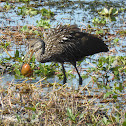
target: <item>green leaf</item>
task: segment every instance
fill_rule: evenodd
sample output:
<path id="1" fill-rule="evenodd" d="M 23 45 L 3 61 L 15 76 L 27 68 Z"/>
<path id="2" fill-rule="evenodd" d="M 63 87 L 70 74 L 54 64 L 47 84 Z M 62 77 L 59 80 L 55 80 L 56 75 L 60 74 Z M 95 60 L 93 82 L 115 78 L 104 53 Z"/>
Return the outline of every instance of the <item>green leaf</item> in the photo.
<path id="1" fill-rule="evenodd" d="M 21 31 L 25 32 L 28 31 L 28 27 L 26 25 L 22 27 L 21 30 Z"/>
<path id="2" fill-rule="evenodd" d="M 34 107 L 25 107 L 26 109 L 31 110 L 35 112 L 36 110 L 36 108 Z"/>
<path id="3" fill-rule="evenodd" d="M 103 120 L 104 125 L 106 125 L 106 126 L 110 124 L 108 123 L 110 123 L 106 117 L 103 117 L 102 122 Z"/>
<path id="4" fill-rule="evenodd" d="M 21 117 L 17 114 L 16 113 L 16 117 L 19 123 L 20 123 L 21 119 Z"/>
<path id="5" fill-rule="evenodd" d="M 40 11 L 43 17 L 50 18 L 55 15 L 54 14 L 54 13 L 49 10 L 48 10 L 44 8 L 42 8 L 41 11 Z"/>
<path id="6" fill-rule="evenodd" d="M 97 29 L 96 34 L 103 34 L 104 32 L 104 30 L 100 29 L 102 30 L 98 30 Z"/>
<path id="7" fill-rule="evenodd" d="M 107 118 L 105 117 L 103 117 L 102 122 L 103 120 L 104 124 L 107 124 Z"/>
<path id="8" fill-rule="evenodd" d="M 114 44 L 118 44 L 116 43 L 119 42 L 119 38 L 116 38 L 113 40 Z"/>
<path id="9" fill-rule="evenodd" d="M 110 17 L 110 21 L 116 21 L 116 17 L 112 16 Z"/>
<path id="10" fill-rule="evenodd" d="M 126 126 L 126 119 L 125 119 L 122 125 L 125 126 Z"/>
<path id="11" fill-rule="evenodd" d="M 117 70 L 115 70 L 114 73 L 115 76 L 119 76 L 119 71 Z"/>
<path id="12" fill-rule="evenodd" d="M 34 10 L 29 13 L 32 15 L 36 15 L 37 13 L 38 12 Z"/>
<path id="13" fill-rule="evenodd" d="M 108 13 L 110 14 L 108 15 L 111 15 L 113 10 L 113 7 L 110 8 Z"/>
<path id="14" fill-rule="evenodd" d="M 116 99 L 117 99 L 118 95 L 114 95 L 113 98 Z"/>
<path id="15" fill-rule="evenodd" d="M 102 8 L 104 9 L 100 12 L 97 12 L 101 15 L 109 15 L 109 12 L 107 8 Z"/>
<path id="16" fill-rule="evenodd" d="M 109 12 L 107 8 L 104 8 L 103 11 L 105 14 L 108 14 Z"/>
<path id="17" fill-rule="evenodd" d="M 32 114 L 32 119 L 34 120 L 36 118 L 36 114 Z"/>
<path id="18" fill-rule="evenodd" d="M 67 115 L 68 117 L 71 121 L 75 122 L 75 120 L 76 116 L 74 116 L 71 109 L 69 108 L 67 108 Z"/>
<path id="19" fill-rule="evenodd" d="M 107 92 L 104 96 L 103 98 L 105 99 L 110 96 L 110 95 L 114 93 L 113 91 L 109 91 L 111 92 Z"/>
<path id="20" fill-rule="evenodd" d="M 41 105 L 41 102 L 37 103 L 35 106 L 35 110 L 40 103 Z"/>
<path id="21" fill-rule="evenodd" d="M 115 7 L 112 11 L 113 16 L 114 15 L 117 15 L 118 13 L 118 11 Z"/>
<path id="22" fill-rule="evenodd" d="M 79 117 L 79 119 L 82 119 L 84 117 L 84 113 L 81 113 Z"/>
<path id="23" fill-rule="evenodd" d="M 14 70 L 17 76 L 18 74 L 20 77 L 20 70 L 16 68 Z"/>
<path id="24" fill-rule="evenodd" d="M 72 110 L 69 108 L 67 108 L 67 116 L 71 117 L 72 115 Z"/>
<path id="25" fill-rule="evenodd" d="M 19 58 L 19 51 L 17 49 L 15 53 L 15 58 Z"/>
<path id="26" fill-rule="evenodd" d="M 50 28 L 50 23 L 49 25 L 50 20 L 45 20 L 41 19 L 40 21 L 37 21 L 37 25 L 38 27 L 42 27 L 47 29 Z"/>

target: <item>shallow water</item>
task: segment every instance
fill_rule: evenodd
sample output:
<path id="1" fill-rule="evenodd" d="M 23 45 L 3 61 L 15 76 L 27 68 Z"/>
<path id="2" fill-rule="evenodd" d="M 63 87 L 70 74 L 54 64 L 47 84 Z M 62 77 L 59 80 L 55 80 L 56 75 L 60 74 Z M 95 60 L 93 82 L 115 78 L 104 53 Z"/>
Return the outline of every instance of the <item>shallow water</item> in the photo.
<path id="1" fill-rule="evenodd" d="M 87 1 L 82 1 L 78 2 L 76 1 L 65 3 L 54 5 L 47 5 L 43 8 L 49 9 L 56 14 L 54 18 L 56 19 L 54 20 L 50 20 L 51 27 L 55 27 L 56 25 L 61 23 L 64 24 L 76 24 L 80 27 L 87 28 L 85 27 L 89 24 L 93 27 L 92 20 L 95 17 L 99 17 L 97 10 L 102 9 L 104 4 L 103 4 L 102 0 L 101 0 L 98 5 L 97 2 L 93 2 L 93 0 L 85 0 Z M 25 18 L 21 18 L 23 17 L 18 15 L 17 14 L 18 7 L 20 7 L 25 4 L 15 3 L 16 7 L 13 9 L 11 9 L 7 12 L 0 12 L 0 27 L 22 26 L 26 25 L 31 26 L 35 26 L 37 25 L 36 21 L 41 19 L 41 17 L 39 14 L 35 16 L 31 17 L 29 16 L 25 16 Z M 119 13 L 116 17 L 116 21 L 112 22 L 108 21 L 107 26 L 103 26 L 103 28 L 108 28 L 110 29 L 110 33 L 116 33 L 114 32 L 118 29 L 126 29 L 126 24 L 124 24 L 124 20 L 126 19 L 126 13 L 122 12 L 123 13 Z M 123 38 L 119 38 L 119 46 L 111 46 L 110 49 L 116 49 L 117 52 L 115 53 L 109 53 L 96 54 L 91 57 L 91 58 L 96 59 L 98 59 L 99 55 L 102 56 L 114 55 L 117 56 L 125 56 L 126 54 L 125 50 L 126 48 L 126 39 L 124 36 Z M 14 51 L 9 51 L 9 53 L 13 56 L 14 54 L 16 49 L 18 49 L 20 51 L 27 51 L 27 47 L 24 45 L 15 45 L 12 41 L 12 45 L 11 49 Z M 16 80 L 14 76 L 15 75 L 11 75 L 5 74 L 3 77 L 1 84 L 3 85 L 4 84 L 8 81 L 12 81 L 14 78 L 14 80 L 16 83 L 20 80 Z M 118 2 L 113 0 L 113 4 L 118 10 L 121 6 L 123 9 L 124 5 L 125 7 L 126 1 L 121 1 L 119 0 Z M 84 62 L 81 63 L 82 67 L 82 68 L 86 68 L 91 67 L 91 66 Z M 72 83 L 76 85 L 78 82 L 76 72 L 74 72 L 74 75 L 76 75 L 76 78 L 73 79 L 72 82 Z M 57 77 L 53 77 L 55 78 L 48 79 L 49 82 L 59 81 Z M 4 54 L 0 56 L 0 58 L 8 56 L 7 55 L 7 54 L 1 50 L 1 52 Z M 88 79 L 84 80 L 84 83 L 88 83 L 90 81 L 89 77 Z M 1 2 L 1 7 L 5 7 L 3 6 L 7 3 L 4 2 Z M 68 64 L 67 66 L 67 70 L 70 70 L 71 68 Z M 39 9 L 42 9 L 43 7 L 44 6 L 38 6 Z M 39 4 L 44 5 L 44 2 L 40 2 Z M 71 80 L 69 77 L 68 82 L 68 83 L 71 82 Z M 86 59 L 86 61 L 90 62 L 90 60 Z M 81 74 L 85 73 L 82 70 Z M 89 2 L 93 4 L 90 6 Z M 124 52 L 122 51 L 119 50 L 124 50 Z M 53 1 L 51 2 L 55 2 L 57 1 Z M 31 4 L 33 3 L 35 2 L 31 2 Z M 110 44 L 108 43 L 107 43 L 108 45 Z"/>

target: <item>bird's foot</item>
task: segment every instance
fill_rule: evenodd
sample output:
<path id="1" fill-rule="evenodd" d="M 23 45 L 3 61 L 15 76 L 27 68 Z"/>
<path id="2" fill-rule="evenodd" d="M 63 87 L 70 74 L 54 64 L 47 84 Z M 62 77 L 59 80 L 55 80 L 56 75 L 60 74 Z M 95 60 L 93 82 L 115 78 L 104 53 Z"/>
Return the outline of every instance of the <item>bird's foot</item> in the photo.
<path id="1" fill-rule="evenodd" d="M 79 78 L 79 85 L 82 85 L 82 78 Z"/>
<path id="2" fill-rule="evenodd" d="M 63 83 L 64 85 L 67 81 L 66 77 L 64 77 L 63 79 Z"/>

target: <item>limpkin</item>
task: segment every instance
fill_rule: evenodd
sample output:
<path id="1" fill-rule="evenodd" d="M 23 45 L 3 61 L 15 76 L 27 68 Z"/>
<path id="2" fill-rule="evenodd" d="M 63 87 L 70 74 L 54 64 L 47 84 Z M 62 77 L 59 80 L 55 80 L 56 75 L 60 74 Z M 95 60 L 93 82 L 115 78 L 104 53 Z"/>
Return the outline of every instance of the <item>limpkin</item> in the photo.
<path id="1" fill-rule="evenodd" d="M 102 52 L 106 52 L 108 51 L 108 47 L 107 46 L 102 39 L 88 33 L 82 32 L 80 30 L 77 26 L 78 25 L 58 25 L 56 28 L 50 29 L 47 36 L 43 39 L 45 40 L 39 39 L 34 39 L 29 42 L 29 48 L 35 52 L 35 57 L 37 60 L 37 61 L 42 63 L 49 62 L 58 62 L 62 64 L 62 69 L 64 77 L 63 82 L 64 83 L 66 83 L 67 78 L 66 77 L 64 65 L 64 62 L 70 62 L 75 68 L 79 77 L 79 84 L 82 85 L 82 78 L 76 66 L 76 61 L 84 60 L 82 59 L 86 56 L 92 55 L 96 53 Z"/>

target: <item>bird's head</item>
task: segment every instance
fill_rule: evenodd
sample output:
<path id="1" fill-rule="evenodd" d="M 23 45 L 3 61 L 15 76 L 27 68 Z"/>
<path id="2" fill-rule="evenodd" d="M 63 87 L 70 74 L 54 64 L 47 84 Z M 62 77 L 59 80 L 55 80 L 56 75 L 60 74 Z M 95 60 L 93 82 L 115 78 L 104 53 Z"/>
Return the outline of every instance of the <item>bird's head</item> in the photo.
<path id="1" fill-rule="evenodd" d="M 29 50 L 34 51 L 32 52 L 36 52 L 41 49 L 41 51 L 42 49 L 44 54 L 44 52 L 45 44 L 43 40 L 41 39 L 33 39 L 29 41 Z"/>
<path id="2" fill-rule="evenodd" d="M 32 57 L 33 53 L 35 53 L 35 57 L 37 60 L 37 61 L 41 60 L 39 59 L 38 58 L 39 55 L 43 55 L 45 51 L 45 42 L 41 39 L 31 39 L 29 42 L 29 52 L 31 52 L 30 59 Z"/>

